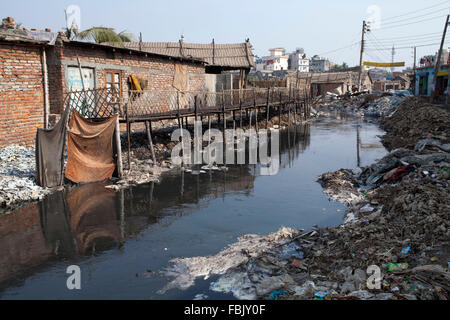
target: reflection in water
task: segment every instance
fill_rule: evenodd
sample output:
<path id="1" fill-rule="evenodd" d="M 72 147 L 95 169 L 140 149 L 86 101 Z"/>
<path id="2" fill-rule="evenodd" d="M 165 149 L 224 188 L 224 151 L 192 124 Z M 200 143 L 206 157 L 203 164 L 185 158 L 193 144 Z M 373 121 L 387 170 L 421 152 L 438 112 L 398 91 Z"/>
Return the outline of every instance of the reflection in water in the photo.
<path id="1" fill-rule="evenodd" d="M 92 254 L 114 247 L 123 243 L 123 238 L 120 231 L 118 208 L 115 192 L 105 188 L 105 183 L 80 185 L 69 192 L 62 191 L 50 195 L 40 202 L 0 217 L 0 283 L 8 280 L 33 267 L 39 266 L 51 258 L 77 258 L 81 255 Z"/>
<path id="2" fill-rule="evenodd" d="M 153 224 L 169 225 L 182 216 L 188 215 L 208 206 L 211 201 L 218 198 L 224 198 L 226 194 L 238 193 L 248 197 L 254 187 L 254 182 L 260 170 L 259 165 L 234 165 L 226 172 L 218 172 L 195 175 L 182 172 L 166 174 L 159 185 L 152 183 L 116 192 L 106 188 L 104 183 L 86 184 L 67 191 L 58 192 L 50 195 L 40 202 L 18 210 L 7 215 L 0 216 L 0 283 L 2 287 L 12 280 L 20 280 L 51 260 L 64 259 L 74 260 L 122 245 L 127 238 L 133 238 Z M 289 167 L 310 144 L 310 124 L 303 124 L 280 132 L 280 169 Z"/>

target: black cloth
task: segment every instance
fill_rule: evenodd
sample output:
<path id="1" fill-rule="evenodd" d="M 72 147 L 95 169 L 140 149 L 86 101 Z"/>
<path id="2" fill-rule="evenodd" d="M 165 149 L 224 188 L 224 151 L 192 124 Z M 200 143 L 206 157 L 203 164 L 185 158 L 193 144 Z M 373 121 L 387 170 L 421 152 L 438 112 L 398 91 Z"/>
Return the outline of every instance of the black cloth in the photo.
<path id="1" fill-rule="evenodd" d="M 53 187 L 62 185 L 64 180 L 64 176 L 63 172 L 64 168 L 64 152 L 66 140 L 67 123 L 71 107 L 67 106 L 59 122 L 51 129 L 46 129 L 38 128 L 36 135 L 36 180 L 38 185 L 42 187 Z"/>

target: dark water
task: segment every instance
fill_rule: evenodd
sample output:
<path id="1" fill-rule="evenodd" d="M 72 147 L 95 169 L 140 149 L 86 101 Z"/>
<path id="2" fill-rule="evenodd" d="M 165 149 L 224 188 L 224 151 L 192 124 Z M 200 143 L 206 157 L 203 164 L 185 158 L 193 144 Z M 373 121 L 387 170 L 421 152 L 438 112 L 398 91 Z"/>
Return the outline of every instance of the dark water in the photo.
<path id="1" fill-rule="evenodd" d="M 162 295 L 157 293 L 169 280 L 159 272 L 169 265 L 169 260 L 178 257 L 188 257 L 215 254 L 244 234 L 252 233 L 263 234 L 276 231 L 282 226 L 307 229 L 314 225 L 333 226 L 341 223 L 345 205 L 328 201 L 316 179 L 322 172 L 367 165 L 386 154 L 377 137 L 382 133 L 375 124 L 363 122 L 358 126 L 358 119 L 344 116 L 322 119 L 284 131 L 281 135 L 280 171 L 274 176 L 259 176 L 254 165 L 231 166 L 228 172 L 214 172 L 195 176 L 188 173 L 173 172 L 164 176 L 160 184 L 148 184 L 117 192 L 104 188 L 103 184 L 84 185 L 68 192 L 55 194 L 41 202 L 0 217 L 0 298 L 5 299 L 191 299 L 200 292 L 212 299 L 233 298 L 209 291 L 209 284 L 214 278 L 197 280 L 196 285 L 184 291 L 173 289 Z M 68 290 L 66 268 L 74 263 L 81 268 L 81 290 Z"/>

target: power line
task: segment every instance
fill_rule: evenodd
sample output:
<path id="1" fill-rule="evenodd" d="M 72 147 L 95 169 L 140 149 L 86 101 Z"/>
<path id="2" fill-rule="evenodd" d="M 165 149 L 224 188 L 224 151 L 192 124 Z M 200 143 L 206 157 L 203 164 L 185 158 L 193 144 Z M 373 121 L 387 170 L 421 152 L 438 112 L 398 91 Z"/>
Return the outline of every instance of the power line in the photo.
<path id="1" fill-rule="evenodd" d="M 436 43 L 420 44 L 418 45 L 414 44 L 412 45 L 400 47 L 396 47 L 395 49 L 410 49 L 414 47 L 423 47 L 436 45 L 440 45 L 440 42 Z M 366 48 L 366 50 L 392 50 L 392 48 Z M 446 45 L 450 44 L 450 42 L 448 43 L 446 43 Z"/>
<path id="2" fill-rule="evenodd" d="M 355 42 L 351 44 L 344 47 L 339 48 L 337 49 L 322 53 L 318 54 L 320 56 L 331 53 L 341 50 L 348 48 L 360 43 L 360 41 L 356 41 L 358 42 Z"/>
<path id="3" fill-rule="evenodd" d="M 434 36 L 432 37 L 425 37 L 412 39 L 394 40 L 388 40 L 376 41 L 376 44 L 377 43 L 381 45 L 381 46 L 391 44 L 397 44 L 408 43 L 417 42 L 432 41 L 441 39 L 441 36 Z M 369 41 L 374 43 L 375 41 L 371 40 L 369 40 Z"/>
<path id="4" fill-rule="evenodd" d="M 404 26 L 412 24 L 420 23 L 421 22 L 433 20 L 439 18 L 445 17 L 448 15 L 439 15 L 441 16 L 437 16 L 426 19 L 421 20 L 408 23 L 396 25 L 389 26 L 385 28 L 383 27 L 377 30 L 384 30 L 393 28 L 398 27 Z"/>
<path id="5" fill-rule="evenodd" d="M 434 11 L 424 14 L 407 18 L 395 21 L 384 23 L 383 24 L 384 20 L 381 20 L 381 24 L 384 25 L 388 25 L 395 24 L 399 22 L 407 21 L 415 19 L 437 13 L 437 12 L 441 12 L 445 9 L 450 9 L 450 7 L 445 7 L 447 8 L 444 8 Z"/>
<path id="6" fill-rule="evenodd" d="M 394 19 L 400 17 L 409 15 L 415 13 L 428 10 L 429 9 L 441 6 L 441 5 L 449 3 L 450 1 L 446 0 L 448 1 L 444 1 L 432 6 L 431 6 L 416 10 L 403 14 L 395 16 L 389 17 L 382 20 L 385 21 L 386 21 Z"/>
<path id="7" fill-rule="evenodd" d="M 441 35 L 443 33 L 441 32 L 432 32 L 434 33 L 429 33 L 416 35 L 406 36 L 400 36 L 396 37 L 386 38 L 378 39 L 381 40 L 388 40 L 399 39 L 408 38 L 423 37 L 431 35 L 435 35 L 437 34 Z"/>
<path id="8" fill-rule="evenodd" d="M 370 37 L 372 38 L 374 42 L 372 44 L 374 45 L 383 57 L 383 59 L 387 57 L 386 56 L 385 53 L 381 50 L 378 49 L 379 47 L 383 47 L 383 45 L 379 44 L 378 39 L 371 33 L 369 33 Z M 389 61 L 389 57 L 388 59 L 385 61 Z"/>

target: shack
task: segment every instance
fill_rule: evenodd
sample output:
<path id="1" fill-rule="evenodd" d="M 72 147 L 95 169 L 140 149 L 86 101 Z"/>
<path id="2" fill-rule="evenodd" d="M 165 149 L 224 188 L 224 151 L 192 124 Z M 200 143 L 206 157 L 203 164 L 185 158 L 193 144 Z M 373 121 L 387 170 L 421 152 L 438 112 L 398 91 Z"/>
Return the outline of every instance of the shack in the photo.
<path id="1" fill-rule="evenodd" d="M 148 53 L 164 55 L 176 58 L 185 58 L 198 59 L 206 62 L 205 71 L 208 79 L 206 84 L 208 91 L 215 91 L 243 88 L 247 86 L 249 70 L 255 67 L 254 56 L 252 50 L 252 46 L 248 39 L 244 43 L 218 44 L 213 39 L 211 43 L 202 44 L 196 43 L 185 43 L 183 37 L 177 42 L 135 42 L 113 43 L 105 43 L 116 47 L 137 50 L 141 50 Z M 232 72 L 239 72 L 238 81 L 238 87 L 233 86 L 233 76 Z"/>
<path id="2" fill-rule="evenodd" d="M 184 87 L 179 90 L 206 91 L 205 62 L 199 59 L 186 57 L 177 57 L 156 53 L 146 52 L 130 48 L 78 41 L 70 41 L 60 36 L 53 47 L 48 50 L 48 68 L 50 83 L 50 113 L 61 114 L 68 91 L 81 90 L 91 90 L 109 88 L 115 88 L 116 97 L 108 97 L 109 101 L 121 101 L 120 106 L 130 98 L 129 91 L 137 89 L 131 80 L 131 76 L 138 81 L 138 86 L 143 90 L 174 91 L 178 90 L 174 86 L 174 79 L 177 71 L 179 76 L 184 77 Z M 104 96 L 103 92 L 97 92 L 94 97 L 101 100 Z M 79 75 L 84 74 L 82 83 Z"/>

